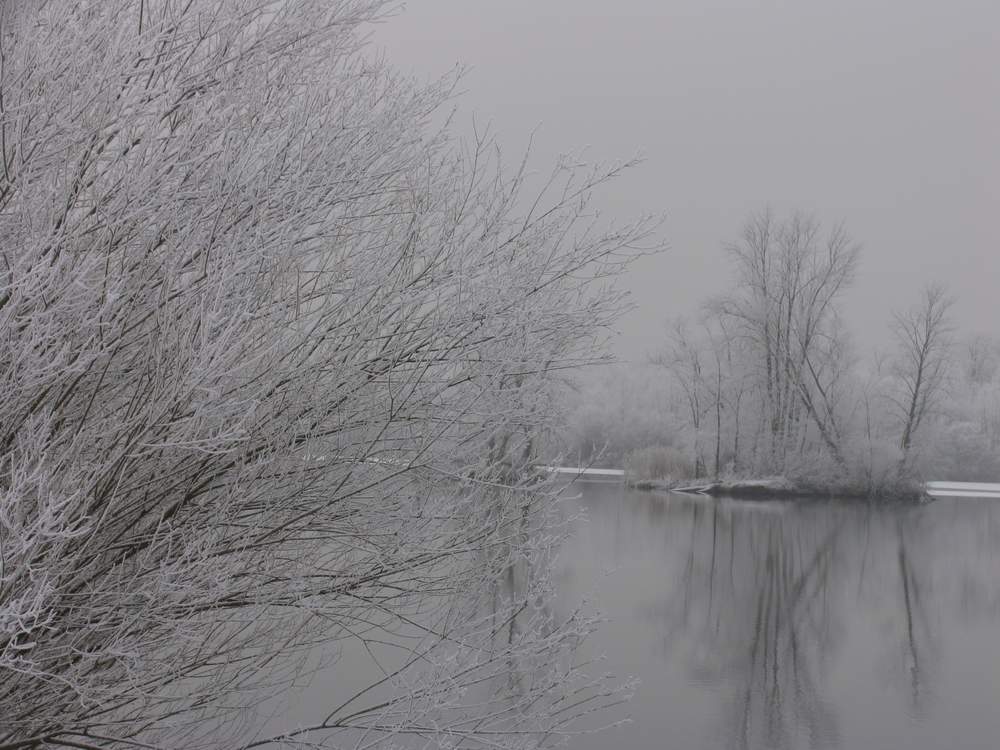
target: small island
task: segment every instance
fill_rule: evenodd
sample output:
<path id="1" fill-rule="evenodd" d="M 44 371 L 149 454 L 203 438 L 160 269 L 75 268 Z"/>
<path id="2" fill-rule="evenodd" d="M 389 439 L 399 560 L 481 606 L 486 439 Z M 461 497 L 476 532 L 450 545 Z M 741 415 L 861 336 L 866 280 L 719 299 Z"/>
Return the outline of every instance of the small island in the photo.
<path id="1" fill-rule="evenodd" d="M 840 499 L 872 499 L 870 495 L 851 487 L 819 486 L 796 482 L 785 477 L 778 476 L 753 479 L 722 479 L 696 483 L 659 480 L 639 480 L 627 479 L 626 483 L 630 488 L 642 490 L 665 491 L 695 495 L 730 497 L 734 498 L 807 499 L 835 498 Z M 901 484 L 889 492 L 884 492 L 876 497 L 882 501 L 908 501 L 919 502 L 929 500 L 921 484 Z"/>
<path id="2" fill-rule="evenodd" d="M 781 216 L 766 208 L 750 216 L 738 238 L 727 245 L 729 286 L 665 328 L 659 343 L 631 361 L 583 376 L 567 408 L 569 425 L 559 449 L 575 466 L 623 467 L 626 482 L 633 488 L 743 497 L 860 498 L 872 501 L 921 501 L 926 481 L 993 482 L 1000 476 L 1000 420 L 996 396 L 1000 382 L 1000 342 L 989 337 L 964 335 L 956 327 L 953 310 L 956 299 L 938 282 L 913 291 L 912 303 L 871 328 L 884 342 L 884 349 L 865 352 L 843 318 L 845 295 L 859 274 L 862 249 L 840 224 L 826 226 L 814 215 L 793 211 Z"/>

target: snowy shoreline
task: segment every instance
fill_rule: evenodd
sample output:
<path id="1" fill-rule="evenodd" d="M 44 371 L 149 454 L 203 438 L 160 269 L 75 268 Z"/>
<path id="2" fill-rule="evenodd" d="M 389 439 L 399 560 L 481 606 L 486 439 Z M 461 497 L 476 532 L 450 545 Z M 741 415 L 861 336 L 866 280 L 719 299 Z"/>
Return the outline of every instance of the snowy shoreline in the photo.
<path id="1" fill-rule="evenodd" d="M 691 495 L 722 496 L 740 498 L 776 497 L 791 499 L 808 499 L 825 498 L 897 500 L 919 501 L 926 498 L 925 492 L 911 486 L 902 486 L 891 491 L 874 494 L 842 487 L 831 486 L 825 487 L 804 485 L 784 477 L 715 480 L 696 484 L 664 480 L 626 480 L 626 485 L 633 489 L 649 491 L 672 492 Z"/>

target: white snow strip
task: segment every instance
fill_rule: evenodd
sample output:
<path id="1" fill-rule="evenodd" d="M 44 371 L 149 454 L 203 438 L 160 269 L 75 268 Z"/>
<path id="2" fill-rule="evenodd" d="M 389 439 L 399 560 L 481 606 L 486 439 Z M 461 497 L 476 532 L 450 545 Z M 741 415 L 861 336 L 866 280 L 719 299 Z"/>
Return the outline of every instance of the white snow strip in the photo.
<path id="1" fill-rule="evenodd" d="M 996 499 L 1000 499 L 1000 492 L 969 491 L 957 490 L 952 490 L 928 490 L 926 494 L 932 497 L 954 497 L 958 498 L 962 497 L 973 498 Z"/>
<path id="2" fill-rule="evenodd" d="M 1000 484 L 994 483 L 981 483 L 961 482 L 939 481 L 931 481 L 924 484 L 929 493 L 932 491 L 943 491 L 952 490 L 966 492 L 977 492 L 1000 493 Z"/>
<path id="3" fill-rule="evenodd" d="M 540 469 L 547 472 L 559 474 L 569 474 L 583 476 L 612 476 L 619 477 L 624 476 L 624 470 L 618 469 L 607 469 L 568 467 L 541 466 Z"/>

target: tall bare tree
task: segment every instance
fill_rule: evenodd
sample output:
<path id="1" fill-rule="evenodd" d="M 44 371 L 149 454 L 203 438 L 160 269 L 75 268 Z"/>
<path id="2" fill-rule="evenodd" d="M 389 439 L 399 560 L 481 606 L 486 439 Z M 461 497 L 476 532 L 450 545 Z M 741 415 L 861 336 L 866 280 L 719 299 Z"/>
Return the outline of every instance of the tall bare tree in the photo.
<path id="1" fill-rule="evenodd" d="M 797 212 L 784 221 L 776 220 L 768 209 L 749 218 L 740 240 L 728 247 L 736 264 L 737 284 L 735 292 L 721 305 L 724 312 L 736 322 L 738 331 L 755 353 L 769 443 L 767 469 L 784 471 L 789 455 L 810 423 L 814 426 L 823 445 L 839 466 L 845 465 L 837 407 L 836 385 L 842 373 L 837 351 L 843 346 L 842 333 L 837 324 L 837 300 L 853 278 L 860 249 L 839 224 L 824 235 L 816 218 Z"/>
<path id="2" fill-rule="evenodd" d="M 705 350 L 705 344 L 693 334 L 684 320 L 678 320 L 673 327 L 668 348 L 652 357 L 651 363 L 667 371 L 681 389 L 685 408 L 693 433 L 694 473 L 695 478 L 705 476 L 706 472 L 703 443 L 705 418 L 712 408 L 711 374 L 707 369 L 705 361 L 709 354 Z"/>
<path id="3" fill-rule="evenodd" d="M 706 306 L 702 322 L 704 334 L 715 367 L 709 382 L 715 420 L 714 476 L 721 477 L 722 467 L 723 444 L 731 440 L 727 448 L 731 453 L 732 468 L 739 472 L 742 466 L 741 457 L 741 419 L 744 409 L 744 401 L 752 384 L 747 377 L 746 354 L 730 326 L 730 322 L 723 313 L 723 308 L 713 302 Z M 727 428 L 730 432 L 728 438 L 724 435 Z"/>
<path id="4" fill-rule="evenodd" d="M 944 286 L 934 283 L 925 287 L 917 304 L 909 310 L 894 316 L 893 332 L 897 346 L 897 359 L 893 370 L 899 387 L 897 392 L 889 397 L 897 412 L 901 426 L 899 444 L 902 455 L 900 462 L 900 473 L 905 470 L 915 436 L 937 404 L 943 390 L 948 372 L 952 330 L 949 314 L 953 303 Z"/>

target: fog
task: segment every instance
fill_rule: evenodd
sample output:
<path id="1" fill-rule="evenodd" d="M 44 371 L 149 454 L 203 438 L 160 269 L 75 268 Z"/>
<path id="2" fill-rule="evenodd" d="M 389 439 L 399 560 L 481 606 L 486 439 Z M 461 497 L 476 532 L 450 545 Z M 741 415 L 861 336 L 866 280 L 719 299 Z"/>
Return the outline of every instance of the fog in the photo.
<path id="1" fill-rule="evenodd" d="M 841 221 L 864 247 L 858 279 L 845 298 L 845 319 L 863 349 L 883 346 L 891 312 L 910 304 L 925 281 L 943 281 L 959 299 L 953 316 L 962 333 L 995 332 L 995 287 L 1000 276 L 999 231 L 993 217 L 1000 198 L 1000 101 L 998 89 L 1000 5 L 972 0 L 944 3 L 889 0 L 873 5 L 855 0 L 834 4 L 700 0 L 509 0 L 505 2 L 420 0 L 375 30 L 375 41 L 394 64 L 422 79 L 434 78 L 460 65 L 468 66 L 457 102 L 460 125 L 490 123 L 511 159 L 532 142 L 531 167 L 544 171 L 561 152 L 583 150 L 588 159 L 607 160 L 643 153 L 645 162 L 598 197 L 598 208 L 611 218 L 664 212 L 667 253 L 638 262 L 624 281 L 637 308 L 620 323 L 617 353 L 633 360 L 661 341 L 666 319 L 693 312 L 704 298 L 729 285 L 723 243 L 736 238 L 747 214 L 768 204 L 779 210 L 802 208 L 828 223 Z"/>

